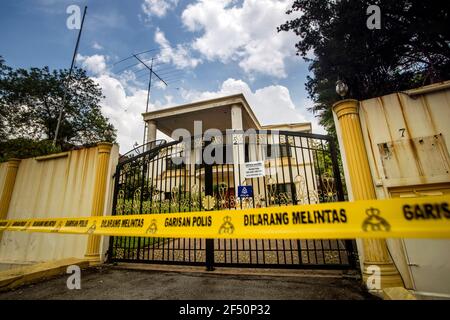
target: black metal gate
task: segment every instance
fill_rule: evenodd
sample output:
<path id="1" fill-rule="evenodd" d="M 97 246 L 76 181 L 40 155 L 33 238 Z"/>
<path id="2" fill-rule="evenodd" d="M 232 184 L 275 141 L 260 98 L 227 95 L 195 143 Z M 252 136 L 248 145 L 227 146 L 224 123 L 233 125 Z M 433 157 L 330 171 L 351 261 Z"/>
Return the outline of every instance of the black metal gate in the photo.
<path id="1" fill-rule="evenodd" d="M 260 207 L 341 201 L 345 199 L 336 149 L 332 139 L 328 136 L 297 132 L 275 131 L 256 131 L 249 133 L 231 131 L 211 139 L 200 138 L 192 139 L 191 143 L 156 141 L 136 149 L 121 157 L 116 171 L 113 210 L 113 215 L 164 213 L 227 209 L 231 210 Z M 208 269 L 218 266 L 301 268 L 355 268 L 354 240 L 282 240 L 206 239 L 118 237 L 110 237 L 109 260 L 120 262 L 138 262 L 172 264 L 206 265 Z M 264 161 L 265 176 L 247 179 L 243 168 L 247 162 Z M 213 154 L 219 150 L 226 162 L 217 161 L 210 164 L 198 161 L 207 146 L 213 144 Z M 252 186 L 252 197 L 239 198 L 237 192 L 238 186 Z M 182 163 L 181 158 L 191 160 Z"/>

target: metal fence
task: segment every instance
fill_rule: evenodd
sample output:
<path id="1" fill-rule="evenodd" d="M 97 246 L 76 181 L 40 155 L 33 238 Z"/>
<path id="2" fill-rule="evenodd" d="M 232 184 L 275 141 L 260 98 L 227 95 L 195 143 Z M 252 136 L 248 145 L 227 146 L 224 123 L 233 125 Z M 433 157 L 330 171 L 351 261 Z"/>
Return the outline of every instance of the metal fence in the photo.
<path id="1" fill-rule="evenodd" d="M 257 131 L 247 134 L 233 130 L 211 139 L 202 137 L 193 139 L 187 143 L 178 141 L 155 144 L 151 149 L 129 157 L 122 158 L 118 165 L 115 178 L 114 215 L 165 213 L 228 209 L 233 210 L 250 208 L 341 201 L 345 200 L 337 154 L 333 141 L 327 136 L 306 133 L 279 131 Z M 191 239 L 178 238 L 172 239 L 125 237 L 110 237 L 109 260 L 118 261 L 175 264 L 206 265 L 210 270 L 215 266 L 236 266 L 298 268 L 350 268 L 355 266 L 353 240 L 307 240 Z M 265 175 L 251 178 L 245 173 L 246 163 L 262 162 Z M 250 195 L 242 198 L 238 193 L 239 186 L 245 186 L 252 191 Z M 205 152 L 213 157 L 214 162 L 204 160 Z"/>

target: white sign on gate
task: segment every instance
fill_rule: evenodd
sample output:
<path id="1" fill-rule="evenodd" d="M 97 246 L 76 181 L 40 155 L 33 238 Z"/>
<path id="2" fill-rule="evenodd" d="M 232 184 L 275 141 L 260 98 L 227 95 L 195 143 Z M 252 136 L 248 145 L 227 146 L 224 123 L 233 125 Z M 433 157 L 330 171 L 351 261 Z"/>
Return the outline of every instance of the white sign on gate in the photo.
<path id="1" fill-rule="evenodd" d="M 264 161 L 255 161 L 253 162 L 246 162 L 244 166 L 244 178 L 246 179 L 263 177 L 265 176 L 265 172 Z"/>

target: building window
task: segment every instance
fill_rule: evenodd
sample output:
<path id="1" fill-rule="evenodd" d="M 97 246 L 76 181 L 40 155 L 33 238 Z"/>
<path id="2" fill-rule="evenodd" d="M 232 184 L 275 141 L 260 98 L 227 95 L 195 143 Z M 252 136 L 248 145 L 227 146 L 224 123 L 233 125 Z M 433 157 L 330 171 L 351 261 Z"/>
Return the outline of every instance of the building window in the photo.
<path id="1" fill-rule="evenodd" d="M 186 165 L 184 162 L 182 162 L 179 164 L 174 163 L 173 159 L 176 157 L 169 157 L 167 158 L 166 159 L 166 170 L 171 170 L 184 169 Z M 176 161 L 177 163 L 181 161 L 182 160 L 178 158 Z"/>
<path id="2" fill-rule="evenodd" d="M 266 151 L 267 158 L 272 158 L 287 157 L 291 157 L 292 155 L 290 146 L 286 144 L 270 144 L 268 145 L 267 146 L 267 153 Z"/>
<path id="3" fill-rule="evenodd" d="M 230 161 L 233 162 L 232 153 L 233 155 L 233 146 L 228 146 L 227 144 L 223 144 L 222 147 L 222 155 L 217 155 L 218 158 L 216 160 L 213 164 L 226 164 L 228 159 L 227 160 L 228 155 L 230 157 Z M 215 146 L 217 147 L 212 150 L 211 151 L 211 156 L 215 158 L 216 156 L 216 149 L 220 148 L 220 146 Z M 197 168 L 201 168 L 203 167 L 203 163 L 199 165 L 196 165 Z M 204 155 L 205 150 L 205 146 L 202 150 L 202 155 Z"/>
<path id="4" fill-rule="evenodd" d="M 249 158 L 250 160 L 249 151 L 249 144 L 247 141 L 244 146 L 245 162 L 249 162 L 250 161 Z"/>
<path id="5" fill-rule="evenodd" d="M 276 187 L 276 191 L 277 193 L 281 193 L 294 194 L 295 192 L 295 184 L 293 183 L 286 183 L 282 184 L 277 184 Z"/>
<path id="6" fill-rule="evenodd" d="M 295 185 L 294 183 L 286 183 L 282 184 L 276 184 L 275 189 L 275 190 L 277 197 L 275 201 L 276 204 L 280 204 L 293 203 L 294 198 L 296 194 L 296 190 Z"/>

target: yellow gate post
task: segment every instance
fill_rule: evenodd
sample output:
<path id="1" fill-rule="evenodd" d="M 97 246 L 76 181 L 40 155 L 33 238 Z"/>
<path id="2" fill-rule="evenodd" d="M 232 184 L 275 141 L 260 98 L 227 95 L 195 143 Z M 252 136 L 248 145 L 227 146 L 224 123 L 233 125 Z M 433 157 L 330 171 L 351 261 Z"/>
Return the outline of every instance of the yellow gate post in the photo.
<path id="1" fill-rule="evenodd" d="M 19 165 L 21 160 L 14 158 L 13 159 L 9 159 L 6 165 L 6 172 L 3 186 L 1 190 L 0 199 L 0 220 L 6 219 L 13 191 L 17 173 Z M 2 237 L 2 232 L 0 232 L 0 242 Z"/>
<path id="2" fill-rule="evenodd" d="M 112 143 L 102 142 L 98 144 L 98 150 L 96 172 L 93 193 L 93 198 L 91 212 L 91 216 L 102 216 L 104 211 L 104 206 L 107 187 L 107 177 Z M 93 263 L 100 262 L 100 242 L 101 236 L 89 235 L 85 257 Z"/>
<path id="3" fill-rule="evenodd" d="M 347 99 L 335 103 L 332 108 L 337 117 L 340 128 L 342 141 L 348 170 L 353 197 L 353 200 L 365 200 L 376 199 L 376 195 L 373 183 L 360 122 L 359 111 L 359 101 L 351 99 Z M 388 287 L 404 287 L 403 282 L 398 271 L 390 258 L 386 242 L 384 239 L 362 239 L 364 254 L 363 269 L 363 277 L 364 283 L 367 283 L 367 278 L 374 274 L 368 271 L 368 266 L 376 266 L 380 268 L 381 276 L 381 289 Z"/>

